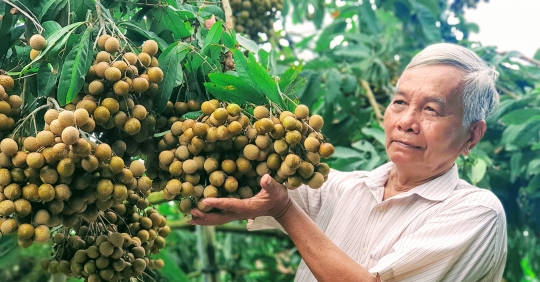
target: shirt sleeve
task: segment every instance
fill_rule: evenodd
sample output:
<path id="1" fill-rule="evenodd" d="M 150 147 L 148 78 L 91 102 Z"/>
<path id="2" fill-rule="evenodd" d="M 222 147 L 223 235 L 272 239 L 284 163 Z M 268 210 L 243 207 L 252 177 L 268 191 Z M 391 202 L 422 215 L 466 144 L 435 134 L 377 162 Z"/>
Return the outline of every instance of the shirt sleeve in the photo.
<path id="1" fill-rule="evenodd" d="M 337 200 L 348 186 L 346 182 L 351 180 L 351 176 L 359 177 L 363 177 L 367 175 L 367 173 L 362 171 L 356 172 L 342 172 L 331 169 L 328 179 L 319 189 L 313 189 L 306 185 L 302 185 L 294 190 L 289 190 L 289 195 L 311 219 L 315 221 L 324 208 L 324 213 L 332 213 L 335 206 L 331 204 Z M 253 220 L 248 220 L 247 228 L 252 231 L 257 230 L 273 228 L 277 228 L 285 232 L 279 223 L 271 217 L 263 216 L 265 217 L 258 217 Z"/>
<path id="2" fill-rule="evenodd" d="M 393 247 L 394 252 L 383 257 L 369 271 L 374 274 L 379 274 L 382 281 L 500 281 L 506 260 L 506 220 L 502 206 L 495 206 L 473 205 L 468 201 L 444 211 L 429 220 L 415 232 L 398 240 Z"/>

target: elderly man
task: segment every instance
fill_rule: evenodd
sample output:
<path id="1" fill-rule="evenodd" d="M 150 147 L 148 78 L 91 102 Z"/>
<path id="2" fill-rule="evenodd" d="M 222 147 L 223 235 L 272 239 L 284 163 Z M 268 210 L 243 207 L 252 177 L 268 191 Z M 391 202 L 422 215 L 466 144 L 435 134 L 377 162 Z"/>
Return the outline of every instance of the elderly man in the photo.
<path id="1" fill-rule="evenodd" d="M 207 214 L 192 210 L 192 223 L 204 225 L 219 224 L 237 219 L 254 218 L 248 228 L 253 229 L 276 227 L 286 231 L 297 247 L 303 259 L 296 276 L 298 281 L 501 281 L 506 258 L 506 220 L 502 204 L 490 191 L 475 187 L 459 178 L 455 161 L 460 154 L 467 155 L 483 136 L 486 129 L 486 118 L 498 103 L 495 81 L 497 74 L 472 52 L 460 46 L 448 44 L 437 44 L 428 47 L 413 58 L 400 78 L 395 94 L 385 113 L 386 151 L 391 161 L 370 172 L 361 171 L 345 172 L 332 171 L 323 187 L 315 189 L 303 186 L 295 190 L 289 191 L 266 174 L 261 180 L 262 191 L 251 199 L 204 199 L 204 203 L 221 211 Z"/>

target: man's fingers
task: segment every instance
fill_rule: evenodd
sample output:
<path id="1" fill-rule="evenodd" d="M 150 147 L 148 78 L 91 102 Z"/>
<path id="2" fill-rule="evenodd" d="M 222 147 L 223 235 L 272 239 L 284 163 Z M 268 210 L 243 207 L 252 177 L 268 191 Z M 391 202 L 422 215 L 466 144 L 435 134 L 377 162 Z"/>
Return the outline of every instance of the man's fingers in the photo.
<path id="1" fill-rule="evenodd" d="M 191 211 L 192 217 L 190 224 L 203 225 L 218 225 L 230 222 L 236 219 L 234 213 L 224 212 L 220 212 L 212 213 L 214 212 L 204 213 L 199 210 L 195 209 Z"/>
<path id="2" fill-rule="evenodd" d="M 213 208 L 217 208 L 218 209 L 227 211 L 238 212 L 238 209 L 244 206 L 244 204 L 242 204 L 242 200 L 234 198 L 206 198 L 203 200 L 203 204 Z"/>
<path id="3" fill-rule="evenodd" d="M 277 189 L 281 188 L 285 188 L 285 186 L 275 181 L 269 174 L 266 174 L 261 178 L 260 183 L 261 187 L 266 190 L 266 191 L 271 193 Z"/>

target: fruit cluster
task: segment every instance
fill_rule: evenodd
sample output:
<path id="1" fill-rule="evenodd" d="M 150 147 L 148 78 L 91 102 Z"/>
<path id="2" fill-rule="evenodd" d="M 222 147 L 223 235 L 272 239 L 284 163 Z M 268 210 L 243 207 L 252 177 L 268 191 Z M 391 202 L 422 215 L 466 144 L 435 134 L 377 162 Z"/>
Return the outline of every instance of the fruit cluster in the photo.
<path id="1" fill-rule="evenodd" d="M 166 219 L 151 208 L 145 211 L 140 209 L 134 204 L 129 201 L 125 204 L 116 204 L 106 211 L 100 212 L 103 220 L 90 222 L 83 220 L 79 226 L 72 228 L 63 227 L 53 237 L 56 254 L 52 259 L 42 262 L 42 268 L 53 274 L 59 272 L 71 276 L 82 277 L 87 281 L 119 281 L 141 276 L 146 269 L 155 269 L 163 267 L 164 263 L 161 259 L 155 260 L 150 258 L 150 253 L 158 253 L 165 243 L 164 239 L 170 232 L 169 227 L 165 225 Z"/>
<path id="2" fill-rule="evenodd" d="M 147 159 L 147 163 L 157 171 L 148 170 L 148 175 L 154 180 L 156 190 L 163 190 L 166 199 L 180 199 L 180 210 L 187 213 L 194 205 L 194 200 L 200 210 L 209 211 L 199 200 L 208 197 L 226 197 L 249 198 L 258 192 L 260 179 L 265 174 L 269 174 L 280 183 L 284 184 L 290 189 L 295 189 L 304 183 L 313 188 L 320 188 L 329 173 L 329 166 L 320 162 L 321 157 L 327 158 L 333 154 L 335 148 L 329 143 L 325 143 L 320 132 L 324 120 L 318 115 L 309 116 L 309 109 L 304 105 L 297 106 L 294 113 L 288 111 L 272 112 L 265 106 L 255 106 L 251 119 L 238 104 L 229 104 L 213 100 L 203 102 L 201 106 L 202 115 L 198 120 L 189 119 L 173 122 L 170 132 L 166 133 L 158 145 L 159 154 Z"/>
<path id="3" fill-rule="evenodd" d="M 5 132 L 11 131 L 14 127 L 19 117 L 20 113 L 20 108 L 22 104 L 22 99 L 17 95 L 8 95 L 13 89 L 15 84 L 13 78 L 7 75 L 0 74 L 0 133 Z M 0 139 L 4 135 L 0 134 Z"/>
<path id="4" fill-rule="evenodd" d="M 233 11 L 235 27 L 235 32 L 247 34 L 252 40 L 260 40 L 259 33 L 268 34 L 274 29 L 273 25 L 277 12 L 282 10 L 282 0 L 231 0 L 231 7 Z"/>

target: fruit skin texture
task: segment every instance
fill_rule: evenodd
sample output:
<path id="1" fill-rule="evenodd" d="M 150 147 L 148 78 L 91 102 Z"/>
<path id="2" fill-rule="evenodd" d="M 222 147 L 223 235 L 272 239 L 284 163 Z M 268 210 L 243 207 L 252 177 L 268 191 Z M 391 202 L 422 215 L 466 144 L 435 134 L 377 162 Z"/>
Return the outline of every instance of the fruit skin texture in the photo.
<path id="1" fill-rule="evenodd" d="M 47 42 L 45 38 L 41 35 L 39 34 L 35 34 L 30 38 L 29 43 L 29 44 L 32 48 L 33 49 L 37 51 L 41 51 L 45 49 L 47 44 Z"/>

